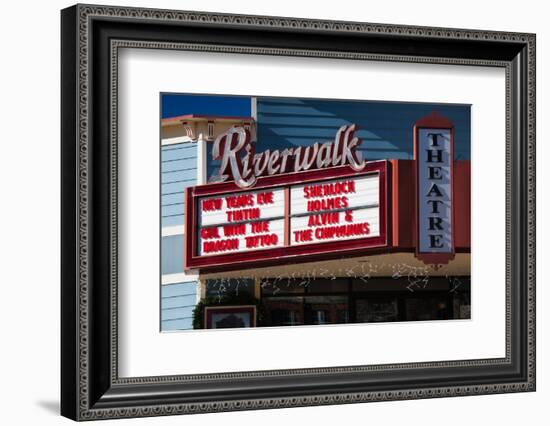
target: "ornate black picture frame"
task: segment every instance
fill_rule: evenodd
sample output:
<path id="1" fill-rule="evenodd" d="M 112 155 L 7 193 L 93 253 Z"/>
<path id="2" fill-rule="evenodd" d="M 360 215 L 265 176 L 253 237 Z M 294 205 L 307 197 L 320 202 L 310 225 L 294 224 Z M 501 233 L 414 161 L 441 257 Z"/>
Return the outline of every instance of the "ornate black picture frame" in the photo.
<path id="1" fill-rule="evenodd" d="M 76 5 L 61 12 L 62 83 L 61 158 L 62 221 L 61 344 L 61 414 L 75 420 L 84 420 L 241 410 L 528 391 L 535 391 L 535 35 L 517 33 L 280 18 L 86 5 Z M 506 356 L 502 358 L 421 363 L 353 366 L 176 376 L 120 378 L 118 374 L 117 339 L 117 226 L 117 86 L 117 53 L 123 47 L 325 58 L 463 65 L 483 65 L 506 69 L 506 243 Z"/>

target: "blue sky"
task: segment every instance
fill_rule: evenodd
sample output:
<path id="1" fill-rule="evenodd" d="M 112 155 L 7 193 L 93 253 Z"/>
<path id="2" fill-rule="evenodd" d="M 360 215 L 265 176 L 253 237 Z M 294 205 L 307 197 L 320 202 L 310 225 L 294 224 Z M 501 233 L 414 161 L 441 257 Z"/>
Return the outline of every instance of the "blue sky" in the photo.
<path id="1" fill-rule="evenodd" d="M 244 117 L 251 117 L 251 98 L 243 96 L 227 96 L 203 95 L 161 94 L 161 117 L 165 118 L 188 114 L 201 115 L 233 116 Z"/>

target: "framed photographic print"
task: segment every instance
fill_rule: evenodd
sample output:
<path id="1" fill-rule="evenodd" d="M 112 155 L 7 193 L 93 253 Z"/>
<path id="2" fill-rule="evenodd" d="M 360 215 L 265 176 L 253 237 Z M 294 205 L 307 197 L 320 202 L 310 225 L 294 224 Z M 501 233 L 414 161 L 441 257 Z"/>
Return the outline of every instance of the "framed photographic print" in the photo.
<path id="1" fill-rule="evenodd" d="M 77 5 L 62 11 L 62 372 L 61 413 L 75 420 L 133 417 L 527 391 L 535 389 L 535 35 L 527 34 L 131 8 Z"/>

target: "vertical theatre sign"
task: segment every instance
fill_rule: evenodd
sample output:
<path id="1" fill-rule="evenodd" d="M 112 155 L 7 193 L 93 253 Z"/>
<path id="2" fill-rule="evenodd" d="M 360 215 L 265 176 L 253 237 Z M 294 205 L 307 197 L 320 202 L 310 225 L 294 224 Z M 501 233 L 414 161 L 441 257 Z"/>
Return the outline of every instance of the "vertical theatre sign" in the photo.
<path id="1" fill-rule="evenodd" d="M 432 264 L 435 268 L 447 263 L 454 258 L 453 177 L 453 124 L 443 116 L 434 113 L 416 122 L 414 130 L 414 154 L 416 163 L 417 185 L 417 240 L 416 257 L 427 264 Z"/>

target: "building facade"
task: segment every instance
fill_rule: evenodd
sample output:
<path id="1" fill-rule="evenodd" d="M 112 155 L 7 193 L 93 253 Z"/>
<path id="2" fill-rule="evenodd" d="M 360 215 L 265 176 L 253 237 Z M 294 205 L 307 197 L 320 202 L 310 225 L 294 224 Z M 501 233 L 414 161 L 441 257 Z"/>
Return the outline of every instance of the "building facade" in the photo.
<path id="1" fill-rule="evenodd" d="M 162 181 L 161 202 L 162 242 L 161 331 L 187 330 L 207 326 L 197 309 L 210 304 L 237 305 L 254 305 L 259 326 L 310 325 L 367 322 L 432 320 L 470 318 L 470 111 L 467 105 L 438 105 L 276 98 L 250 98 L 250 116 L 181 115 L 161 119 Z M 308 255 L 295 261 L 284 260 L 300 241 L 288 241 L 292 232 L 280 230 L 272 252 L 250 250 L 263 256 L 248 259 L 241 254 L 233 264 L 202 266 L 185 265 L 189 250 L 190 233 L 199 233 L 197 226 L 185 226 L 190 204 L 185 195 L 200 187 L 220 188 L 220 159 L 213 159 L 215 141 L 233 127 L 246 129 L 256 153 L 291 150 L 303 153 L 317 143 L 334 140 L 339 128 L 355 125 L 355 134 L 362 142 L 356 150 L 372 167 L 383 170 L 385 199 L 377 211 L 384 221 L 375 231 L 385 244 L 350 250 L 356 239 L 342 234 L 339 249 L 320 255 Z M 447 164 L 437 172 L 424 163 L 430 174 L 444 184 L 439 186 L 451 198 L 445 203 L 424 202 L 433 209 L 445 205 L 449 208 L 436 217 L 430 215 L 425 239 L 419 238 L 422 231 L 417 222 L 424 212 L 418 209 L 421 158 L 438 162 L 437 151 L 425 158 L 421 134 L 413 130 L 420 120 L 431 115 L 435 111 L 449 123 L 454 141 Z M 343 182 L 339 176 L 331 180 L 317 180 L 311 191 L 331 183 L 342 191 L 350 190 L 344 184 L 363 185 L 361 176 L 353 175 Z M 285 187 L 280 185 L 269 193 L 290 192 L 297 187 L 307 192 L 299 180 L 309 172 Z M 288 216 L 272 218 L 271 226 L 305 217 L 301 212 L 294 214 L 289 209 Z M 453 232 L 443 238 L 429 229 L 439 230 L 447 219 Z M 435 251 L 427 256 L 420 252 L 423 244 L 432 244 Z M 204 243 L 201 250 L 222 250 L 217 246 Z M 433 146 L 439 141 L 432 131 L 427 141 Z M 206 261 L 224 256 L 220 253 L 197 253 L 197 259 L 206 254 L 217 254 Z M 324 212 L 315 216 L 316 220 L 331 220 Z M 263 176 L 258 180 L 264 182 L 273 178 Z M 327 169 L 314 175 L 324 177 Z M 337 232 L 344 228 L 325 227 Z M 347 174 L 348 164 L 341 167 Z M 365 193 L 356 200 L 366 199 Z"/>

